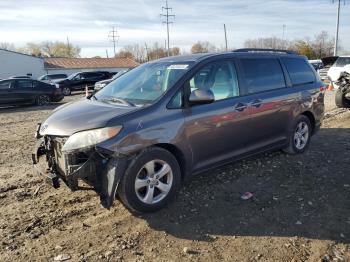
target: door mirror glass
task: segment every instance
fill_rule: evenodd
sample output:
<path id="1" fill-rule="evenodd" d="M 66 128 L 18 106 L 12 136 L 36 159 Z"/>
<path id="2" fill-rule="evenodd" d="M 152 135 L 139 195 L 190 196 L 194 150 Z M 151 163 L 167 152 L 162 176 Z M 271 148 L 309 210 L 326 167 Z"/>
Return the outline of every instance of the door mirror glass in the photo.
<path id="1" fill-rule="evenodd" d="M 212 103 L 215 99 L 213 92 L 210 90 L 201 89 L 197 89 L 193 91 L 190 94 L 189 100 L 190 104 L 205 104 Z"/>

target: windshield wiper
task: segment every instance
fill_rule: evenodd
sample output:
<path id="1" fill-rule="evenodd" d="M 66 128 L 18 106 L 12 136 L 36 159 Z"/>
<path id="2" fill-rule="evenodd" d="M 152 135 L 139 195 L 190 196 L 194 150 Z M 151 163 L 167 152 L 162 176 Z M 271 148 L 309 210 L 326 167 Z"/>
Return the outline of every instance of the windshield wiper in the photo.
<path id="1" fill-rule="evenodd" d="M 123 99 L 121 98 L 111 97 L 109 98 L 103 99 L 110 102 L 122 104 L 134 107 L 136 106 L 135 104 L 129 101 Z"/>

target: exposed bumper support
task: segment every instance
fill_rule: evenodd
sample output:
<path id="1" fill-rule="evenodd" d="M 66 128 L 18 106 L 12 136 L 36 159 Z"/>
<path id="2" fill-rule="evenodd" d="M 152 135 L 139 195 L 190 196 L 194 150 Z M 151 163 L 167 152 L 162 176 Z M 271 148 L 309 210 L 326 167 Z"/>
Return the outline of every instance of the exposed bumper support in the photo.
<path id="1" fill-rule="evenodd" d="M 98 148 L 93 149 L 85 162 L 77 164 L 70 163 L 66 161 L 67 164 L 64 173 L 58 169 L 53 155 L 53 150 L 48 150 L 43 139 L 38 142 L 32 155 L 32 160 L 35 171 L 46 179 L 44 180 L 57 189 L 60 185 L 60 181 L 62 181 L 73 191 L 79 190 L 78 181 L 82 180 L 89 184 L 99 195 L 101 205 L 105 208 L 109 208 L 112 206 L 115 196 L 118 184 L 124 173 L 127 166 L 127 157 L 117 157 L 110 155 L 106 155 L 106 152 L 100 153 Z M 68 155 L 64 155 L 65 159 L 69 159 Z"/>

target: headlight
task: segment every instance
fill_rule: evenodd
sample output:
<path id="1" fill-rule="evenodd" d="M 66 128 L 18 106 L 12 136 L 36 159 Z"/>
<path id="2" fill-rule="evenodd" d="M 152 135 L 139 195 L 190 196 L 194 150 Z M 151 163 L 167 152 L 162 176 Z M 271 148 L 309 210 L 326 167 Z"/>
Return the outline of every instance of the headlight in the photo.
<path id="1" fill-rule="evenodd" d="M 84 131 L 78 132 L 70 136 L 64 145 L 62 149 L 62 151 L 69 151 L 83 148 L 95 145 L 111 138 L 118 134 L 122 128 L 121 126 L 116 126 L 118 127 L 109 127 L 103 128 Z"/>

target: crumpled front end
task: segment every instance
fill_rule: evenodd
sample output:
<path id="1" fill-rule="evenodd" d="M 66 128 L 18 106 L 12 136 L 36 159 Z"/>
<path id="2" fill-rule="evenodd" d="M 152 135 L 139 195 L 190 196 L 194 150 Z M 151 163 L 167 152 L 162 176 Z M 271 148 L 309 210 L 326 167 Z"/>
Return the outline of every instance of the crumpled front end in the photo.
<path id="1" fill-rule="evenodd" d="M 45 177 L 46 181 L 55 188 L 58 188 L 63 181 L 73 192 L 82 188 L 79 184 L 83 181 L 86 183 L 99 194 L 102 206 L 108 208 L 112 206 L 115 197 L 117 186 L 126 168 L 127 156 L 116 156 L 115 152 L 111 152 L 102 148 L 95 146 L 80 150 L 75 150 L 71 152 L 63 152 L 62 149 L 68 137 L 63 137 L 46 135 L 40 138 L 38 130 L 36 136 L 39 139 L 32 155 L 32 159 L 35 170 L 41 175 Z M 41 129 L 39 125 L 37 130 Z"/>

